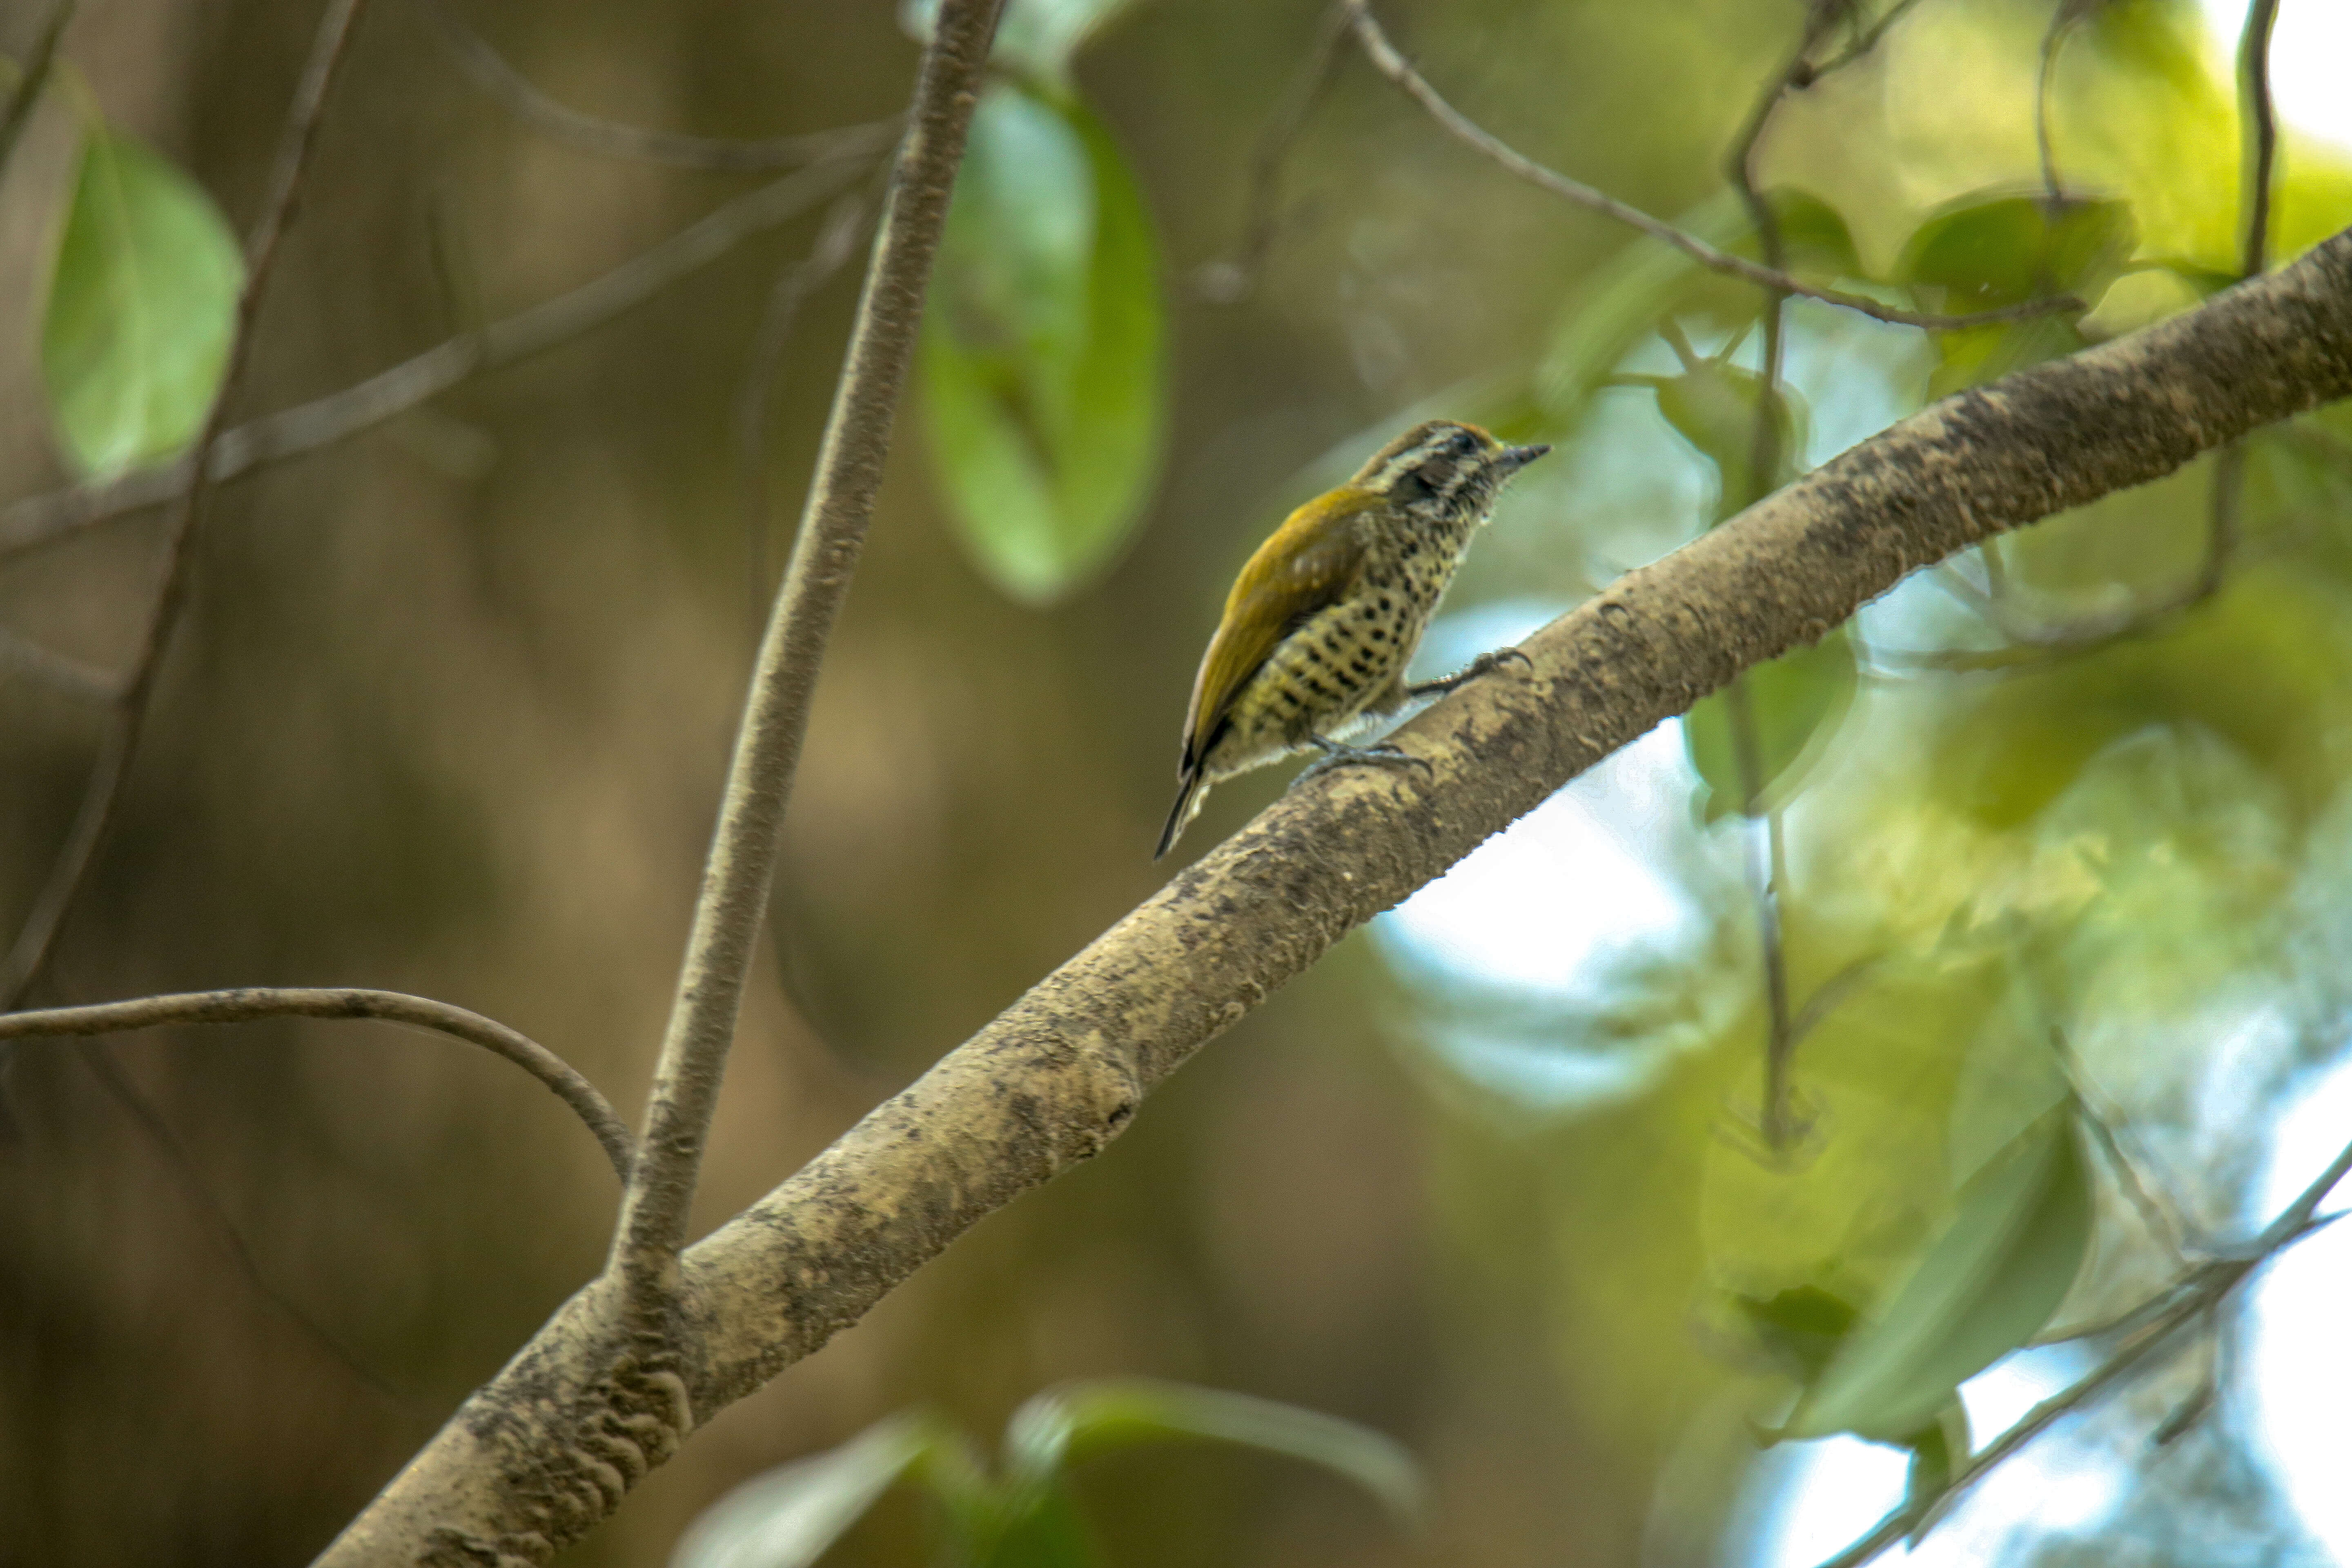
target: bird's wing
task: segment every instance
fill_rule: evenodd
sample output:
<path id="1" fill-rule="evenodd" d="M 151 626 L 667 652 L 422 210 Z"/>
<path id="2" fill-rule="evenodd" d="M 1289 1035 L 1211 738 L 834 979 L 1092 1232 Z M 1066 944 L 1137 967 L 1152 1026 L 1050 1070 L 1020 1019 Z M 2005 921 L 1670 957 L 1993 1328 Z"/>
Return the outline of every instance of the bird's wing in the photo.
<path id="1" fill-rule="evenodd" d="M 1354 517 L 1381 499 L 1371 492 L 1343 486 L 1298 509 L 1260 546 L 1242 570 L 1228 598 L 1223 616 L 1199 669 L 1187 716 L 1179 776 L 1190 777 L 1203 759 L 1238 692 L 1265 662 L 1282 637 L 1309 616 L 1343 596 L 1360 568 L 1366 548 Z"/>

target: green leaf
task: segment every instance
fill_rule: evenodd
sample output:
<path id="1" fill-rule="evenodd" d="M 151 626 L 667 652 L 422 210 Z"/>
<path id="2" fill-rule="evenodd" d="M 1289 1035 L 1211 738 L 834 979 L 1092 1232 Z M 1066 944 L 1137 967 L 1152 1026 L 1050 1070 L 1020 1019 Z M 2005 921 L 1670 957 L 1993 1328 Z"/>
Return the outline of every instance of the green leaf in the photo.
<path id="1" fill-rule="evenodd" d="M 1854 1308 L 1838 1296 L 1814 1284 L 1780 1289 L 1769 1299 L 1734 1293 L 1730 1301 L 1754 1334 L 1760 1348 L 1791 1376 L 1807 1384 L 1818 1379 L 1858 1318 Z"/>
<path id="2" fill-rule="evenodd" d="M 2054 209 L 2042 196 L 1965 196 L 1925 222 L 1906 245 L 1897 273 L 1927 303 L 1955 314 L 1997 309 L 2037 299 L 2071 293 L 2094 305 L 2122 272 L 2136 245 L 2136 226 L 2128 204 L 2116 200 L 2072 199 Z M 2072 319 L 2045 315 L 1937 334 L 1939 364 L 1930 376 L 1929 395 L 1937 397 L 2081 349 L 2086 342 Z"/>
<path id="3" fill-rule="evenodd" d="M 1409 1452 L 1394 1440 L 1368 1427 L 1318 1412 L 1224 1391 L 1143 1379 L 1119 1379 L 1071 1384 L 1039 1394 L 1019 1408 L 1008 1425 L 1005 1464 L 1015 1485 L 1038 1485 L 1080 1458 L 1108 1450 L 1174 1438 L 1206 1439 L 1250 1447 L 1316 1464 L 1359 1484 L 1403 1520 L 1416 1521 L 1422 1513 L 1423 1489 L 1418 1468 Z"/>
<path id="4" fill-rule="evenodd" d="M 1006 593 L 1028 604 L 1050 604 L 1106 567 L 1129 539 L 1156 479 L 1164 430 L 1163 316 L 1157 244 L 1133 177 L 1106 129 L 1083 109 L 1000 82 L 982 94 L 943 240 L 922 335 L 922 379 L 934 467 L 961 541 L 979 569 Z"/>
<path id="5" fill-rule="evenodd" d="M 1717 468 L 1719 482 L 1716 521 L 1729 518 L 1796 477 L 1804 445 L 1805 412 L 1801 398 L 1784 385 L 1771 390 L 1775 460 L 1761 489 L 1757 486 L 1753 456 L 1759 426 L 1759 405 L 1766 392 L 1760 374 L 1709 359 L 1690 364 L 1680 376 L 1650 378 L 1662 414 L 1675 429 Z"/>
<path id="6" fill-rule="evenodd" d="M 979 1568 L 1094 1568 L 1103 1557 L 1066 1485 L 1056 1477 L 1037 1487 L 1019 1489 L 1012 1495 L 1018 1501 L 1000 1515 L 993 1531 L 984 1540 L 965 1540 L 954 1560 Z"/>
<path id="7" fill-rule="evenodd" d="M 207 194 L 171 163 L 127 134 L 102 128 L 87 136 L 57 252 L 42 322 L 41 361 L 45 391 L 66 453 L 88 477 L 102 478 L 178 454 L 201 428 L 224 373 L 244 269 L 237 240 Z"/>
<path id="8" fill-rule="evenodd" d="M 1904 1442 L 1912 1454 L 1906 1479 L 1906 1506 L 1915 1516 L 1921 1516 L 1947 1489 L 1971 1453 L 1971 1436 L 1965 1405 L 1955 1396 L 1945 1405 L 1935 1422 Z M 1919 1536 L 1915 1532 L 1911 1538 L 1915 1545 Z"/>
<path id="9" fill-rule="evenodd" d="M 2069 1103 L 2042 1115 L 1961 1186 L 1953 1219 L 1885 1309 L 1850 1336 L 1783 1428 L 1789 1437 L 1811 1437 L 1845 1430 L 1881 1441 L 1909 1443 L 1949 1405 L 1959 1384 L 2028 1341 L 2050 1321 L 2079 1271 L 2089 1242 L 2091 1212 L 2088 1186 Z"/>
<path id="10" fill-rule="evenodd" d="M 2000 308 L 2042 297 L 2074 292 L 2090 300 L 2119 274 L 2135 247 L 2137 231 L 2128 203 L 2109 199 L 2073 199 L 2053 211 L 2042 196 L 2015 195 L 1962 197 L 1927 220 L 1905 245 L 1897 277 L 1916 289 L 1936 290 L 1943 309 L 1956 313 Z"/>
<path id="11" fill-rule="evenodd" d="M 1733 812 L 1759 816 L 1791 799 L 1851 702 L 1856 681 L 1856 667 L 1850 641 L 1841 628 L 1809 647 L 1801 647 L 1745 672 L 1737 681 L 1746 700 L 1753 732 L 1755 779 L 1745 777 L 1732 692 L 1719 692 L 1702 700 L 1684 717 L 1683 732 L 1686 752 L 1706 791 L 1703 817 L 1711 822 Z"/>
<path id="12" fill-rule="evenodd" d="M 815 1563 L 908 1468 L 923 1459 L 940 1439 L 939 1428 L 929 1417 L 912 1412 L 887 1418 L 842 1447 L 764 1472 L 730 1491 L 695 1520 L 671 1556 L 669 1568 L 799 1568 Z"/>
<path id="13" fill-rule="evenodd" d="M 1796 187 L 1781 187 L 1764 193 L 1764 199 L 1778 222 L 1786 269 L 1800 277 L 1815 279 L 1860 279 L 1864 274 L 1849 226 L 1840 214 L 1822 198 Z M 1761 238 L 1751 226 L 1724 248 L 1752 260 L 1763 260 Z"/>
<path id="14" fill-rule="evenodd" d="M 1077 52 L 1104 27 L 1133 5 L 1135 0 L 1007 0 L 994 42 L 992 58 L 997 64 L 1045 84 L 1066 89 L 1071 82 L 1071 65 Z M 901 25 L 918 39 L 928 39 L 935 23 L 940 0 L 907 0 L 901 6 Z"/>

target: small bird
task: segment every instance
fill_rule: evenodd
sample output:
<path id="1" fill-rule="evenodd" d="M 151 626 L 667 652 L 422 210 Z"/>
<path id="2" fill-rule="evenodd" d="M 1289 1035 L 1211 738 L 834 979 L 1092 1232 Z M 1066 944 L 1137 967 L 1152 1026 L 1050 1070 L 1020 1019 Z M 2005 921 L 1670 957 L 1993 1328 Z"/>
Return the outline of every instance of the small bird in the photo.
<path id="1" fill-rule="evenodd" d="M 1486 521 L 1507 479 L 1549 450 L 1547 445 L 1508 447 L 1475 426 L 1433 419 L 1384 446 L 1349 481 L 1298 508 L 1255 552 L 1238 576 L 1194 681 L 1180 753 L 1179 791 L 1153 858 L 1164 857 L 1200 809 L 1214 783 L 1311 746 L 1326 753 L 1322 763 L 1394 762 L 1404 755 L 1391 747 L 1345 747 L 1334 738 L 1368 716 L 1393 711 L 1412 697 L 1450 690 L 1495 667 L 1491 653 L 1448 679 L 1408 686 L 1403 673 L 1477 526 Z"/>

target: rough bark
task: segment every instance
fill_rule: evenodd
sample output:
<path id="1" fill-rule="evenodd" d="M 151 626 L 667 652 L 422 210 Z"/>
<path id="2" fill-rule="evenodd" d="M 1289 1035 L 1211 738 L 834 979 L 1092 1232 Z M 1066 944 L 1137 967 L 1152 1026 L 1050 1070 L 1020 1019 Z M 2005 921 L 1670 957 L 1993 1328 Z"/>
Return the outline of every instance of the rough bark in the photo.
<path id="1" fill-rule="evenodd" d="M 679 1433 L 822 1345 L 982 1216 L 1103 1149 L 1158 1083 L 1356 926 L 1420 888 L 1590 765 L 1756 664 L 1820 636 L 1912 571 L 1992 535 L 2161 476 L 2256 427 L 2352 393 L 2352 230 L 2282 269 L 2132 337 L 1958 395 L 1887 430 L 1655 564 L 1634 572 L 1521 645 L 1529 661 L 1469 685 L 1396 737 L 1428 770 L 1340 770 L 1292 792 L 1069 962 L 781 1186 L 685 1255 L 685 1359 L 638 1397 L 670 1402 Z M 661 1434 L 614 1415 L 608 1390 L 627 1378 L 614 1290 L 601 1281 L 570 1300 L 506 1369 L 474 1395 L 323 1562 L 534 1563 L 593 1523 L 665 1449 Z"/>

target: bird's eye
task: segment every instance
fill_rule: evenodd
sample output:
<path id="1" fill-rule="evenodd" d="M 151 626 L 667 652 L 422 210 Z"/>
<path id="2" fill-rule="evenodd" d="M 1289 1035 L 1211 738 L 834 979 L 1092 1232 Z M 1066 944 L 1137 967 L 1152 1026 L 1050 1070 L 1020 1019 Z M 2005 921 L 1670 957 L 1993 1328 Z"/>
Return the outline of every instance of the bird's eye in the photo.
<path id="1" fill-rule="evenodd" d="M 1448 449 L 1457 457 L 1467 456 L 1475 449 L 1477 444 L 1475 437 L 1467 429 L 1457 429 L 1448 442 Z"/>

